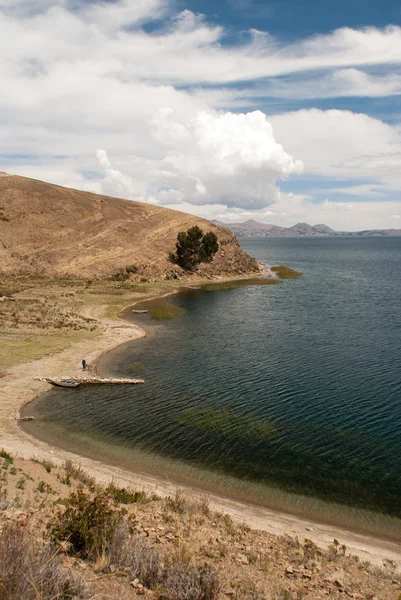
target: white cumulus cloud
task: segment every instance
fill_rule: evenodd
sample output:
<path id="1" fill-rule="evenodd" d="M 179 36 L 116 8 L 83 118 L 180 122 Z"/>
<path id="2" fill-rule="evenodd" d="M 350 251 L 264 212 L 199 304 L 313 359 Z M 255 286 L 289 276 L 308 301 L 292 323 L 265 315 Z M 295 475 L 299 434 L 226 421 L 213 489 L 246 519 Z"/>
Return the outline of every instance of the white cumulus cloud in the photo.
<path id="1" fill-rule="evenodd" d="M 186 201 L 193 204 L 223 204 L 234 207 L 253 208 L 260 208 L 276 201 L 278 197 L 277 180 L 286 178 L 292 173 L 301 173 L 303 169 L 302 162 L 289 155 L 275 139 L 272 127 L 263 113 L 259 111 L 244 114 L 200 112 L 187 120 L 182 120 L 177 113 L 168 108 L 160 112 L 154 123 L 157 137 L 167 148 L 166 155 L 161 163 L 160 183 L 166 186 L 177 198 L 185 197 Z"/>
<path id="2" fill-rule="evenodd" d="M 274 138 L 273 130 L 265 115 L 260 111 L 244 114 L 223 113 L 199 111 L 191 116 L 185 116 L 170 108 L 163 108 L 153 120 L 152 125 L 155 137 L 161 146 L 159 159 L 150 160 L 136 156 L 126 161 L 122 170 L 113 169 L 105 151 L 99 149 L 96 154 L 100 166 L 105 176 L 100 190 L 105 193 L 139 199 L 163 205 L 220 205 L 248 209 L 260 209 L 277 201 L 279 197 L 278 180 L 285 179 L 292 173 L 302 173 L 303 163 L 290 156 Z M 133 170 L 141 176 L 132 177 Z M 138 182 L 143 178 L 142 186 Z"/>

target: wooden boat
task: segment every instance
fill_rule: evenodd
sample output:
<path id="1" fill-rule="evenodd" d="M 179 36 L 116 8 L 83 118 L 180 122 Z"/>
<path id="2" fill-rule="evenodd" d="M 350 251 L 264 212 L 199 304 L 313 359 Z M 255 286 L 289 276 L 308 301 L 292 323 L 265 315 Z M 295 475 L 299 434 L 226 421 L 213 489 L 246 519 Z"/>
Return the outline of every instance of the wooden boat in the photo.
<path id="1" fill-rule="evenodd" d="M 139 309 L 135 309 L 131 311 L 136 314 L 141 314 L 148 313 L 148 310 L 146 309 L 141 310 Z"/>
<path id="2" fill-rule="evenodd" d="M 75 388 L 79 386 L 81 384 L 80 383 L 71 379 L 56 379 L 46 378 L 46 381 L 51 384 L 55 386 L 71 388 Z"/>

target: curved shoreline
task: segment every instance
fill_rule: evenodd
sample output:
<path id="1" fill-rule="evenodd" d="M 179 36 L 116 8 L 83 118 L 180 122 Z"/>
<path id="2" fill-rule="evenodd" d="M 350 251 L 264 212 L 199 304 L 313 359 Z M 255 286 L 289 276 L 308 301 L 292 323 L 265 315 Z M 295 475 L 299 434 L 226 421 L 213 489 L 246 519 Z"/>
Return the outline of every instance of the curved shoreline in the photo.
<path id="1" fill-rule="evenodd" d="M 10 376 L 1 380 L 0 395 L 2 399 L 0 410 L 0 421 L 3 429 L 0 444 L 13 453 L 26 458 L 32 458 L 39 455 L 60 462 L 68 458 L 77 461 L 98 480 L 102 482 L 117 481 L 126 486 L 139 487 L 149 491 L 155 491 L 162 496 L 173 494 L 177 486 L 160 477 L 137 473 L 116 467 L 54 447 L 28 434 L 19 427 L 17 419 L 21 408 L 33 400 L 47 389 L 46 384 L 31 380 L 39 371 L 48 369 L 49 375 L 60 375 L 60 369 L 68 370 L 68 375 L 72 376 L 80 370 L 80 358 L 85 355 L 90 363 L 94 363 L 109 351 L 147 335 L 142 328 L 127 321 L 106 319 L 98 316 L 102 334 L 96 341 L 96 350 L 90 347 L 95 343 L 91 339 L 79 342 L 51 357 L 47 357 L 9 369 Z M 380 564 L 385 557 L 401 563 L 401 549 L 398 544 L 372 535 L 356 533 L 343 528 L 324 524 L 302 517 L 233 500 L 212 493 L 208 495 L 214 508 L 230 514 L 235 520 L 246 523 L 253 528 L 264 530 L 277 535 L 287 534 L 310 538 L 319 545 L 326 546 L 335 538 L 346 545 L 351 552 L 366 560 Z M 190 493 L 199 494 L 203 491 L 190 487 L 181 486 Z M 166 294 L 154 296 L 153 299 L 167 296 L 178 292 L 175 290 Z M 144 300 L 139 300 L 125 307 L 134 306 Z"/>

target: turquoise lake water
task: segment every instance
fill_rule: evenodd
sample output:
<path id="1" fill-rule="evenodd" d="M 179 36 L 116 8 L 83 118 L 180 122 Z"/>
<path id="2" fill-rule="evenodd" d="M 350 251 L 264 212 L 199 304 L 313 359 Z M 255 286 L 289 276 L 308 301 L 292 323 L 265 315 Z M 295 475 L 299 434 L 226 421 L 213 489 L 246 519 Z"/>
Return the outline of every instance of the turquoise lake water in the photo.
<path id="1" fill-rule="evenodd" d="M 285 264 L 304 273 L 303 278 L 284 281 L 281 285 L 243 287 L 228 291 L 188 292 L 170 299 L 185 310 L 183 317 L 162 323 L 140 315 L 136 320 L 150 329 L 151 336 L 108 353 L 102 363 L 103 373 L 146 378 L 145 386 L 92 386 L 48 392 L 26 410 L 36 418 L 25 429 L 58 445 L 138 470 L 152 472 L 251 501 L 377 531 L 389 535 L 401 529 L 401 406 L 401 238 L 257 238 L 241 240 L 241 246 L 251 255 L 268 264 Z"/>

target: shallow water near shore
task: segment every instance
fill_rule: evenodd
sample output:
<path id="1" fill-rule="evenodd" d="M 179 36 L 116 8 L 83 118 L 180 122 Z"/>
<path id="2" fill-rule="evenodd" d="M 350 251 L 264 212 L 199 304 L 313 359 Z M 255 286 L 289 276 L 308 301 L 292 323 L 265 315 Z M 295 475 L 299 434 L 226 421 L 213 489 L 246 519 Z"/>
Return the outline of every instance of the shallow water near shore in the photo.
<path id="1" fill-rule="evenodd" d="M 269 238 L 241 240 L 244 250 L 268 264 L 286 264 L 304 273 L 304 277 L 272 286 L 253 286 L 221 291 L 188 290 L 169 299 L 182 309 L 181 317 L 167 322 L 153 321 L 146 315 L 133 315 L 129 309 L 126 315 L 152 331 L 152 335 L 107 353 L 101 361 L 102 372 L 108 375 L 145 377 L 145 386 L 91 386 L 49 392 L 24 409 L 36 418 L 23 428 L 55 445 L 116 464 L 276 508 L 401 540 L 401 308 L 398 297 L 401 286 L 401 238 Z"/>

